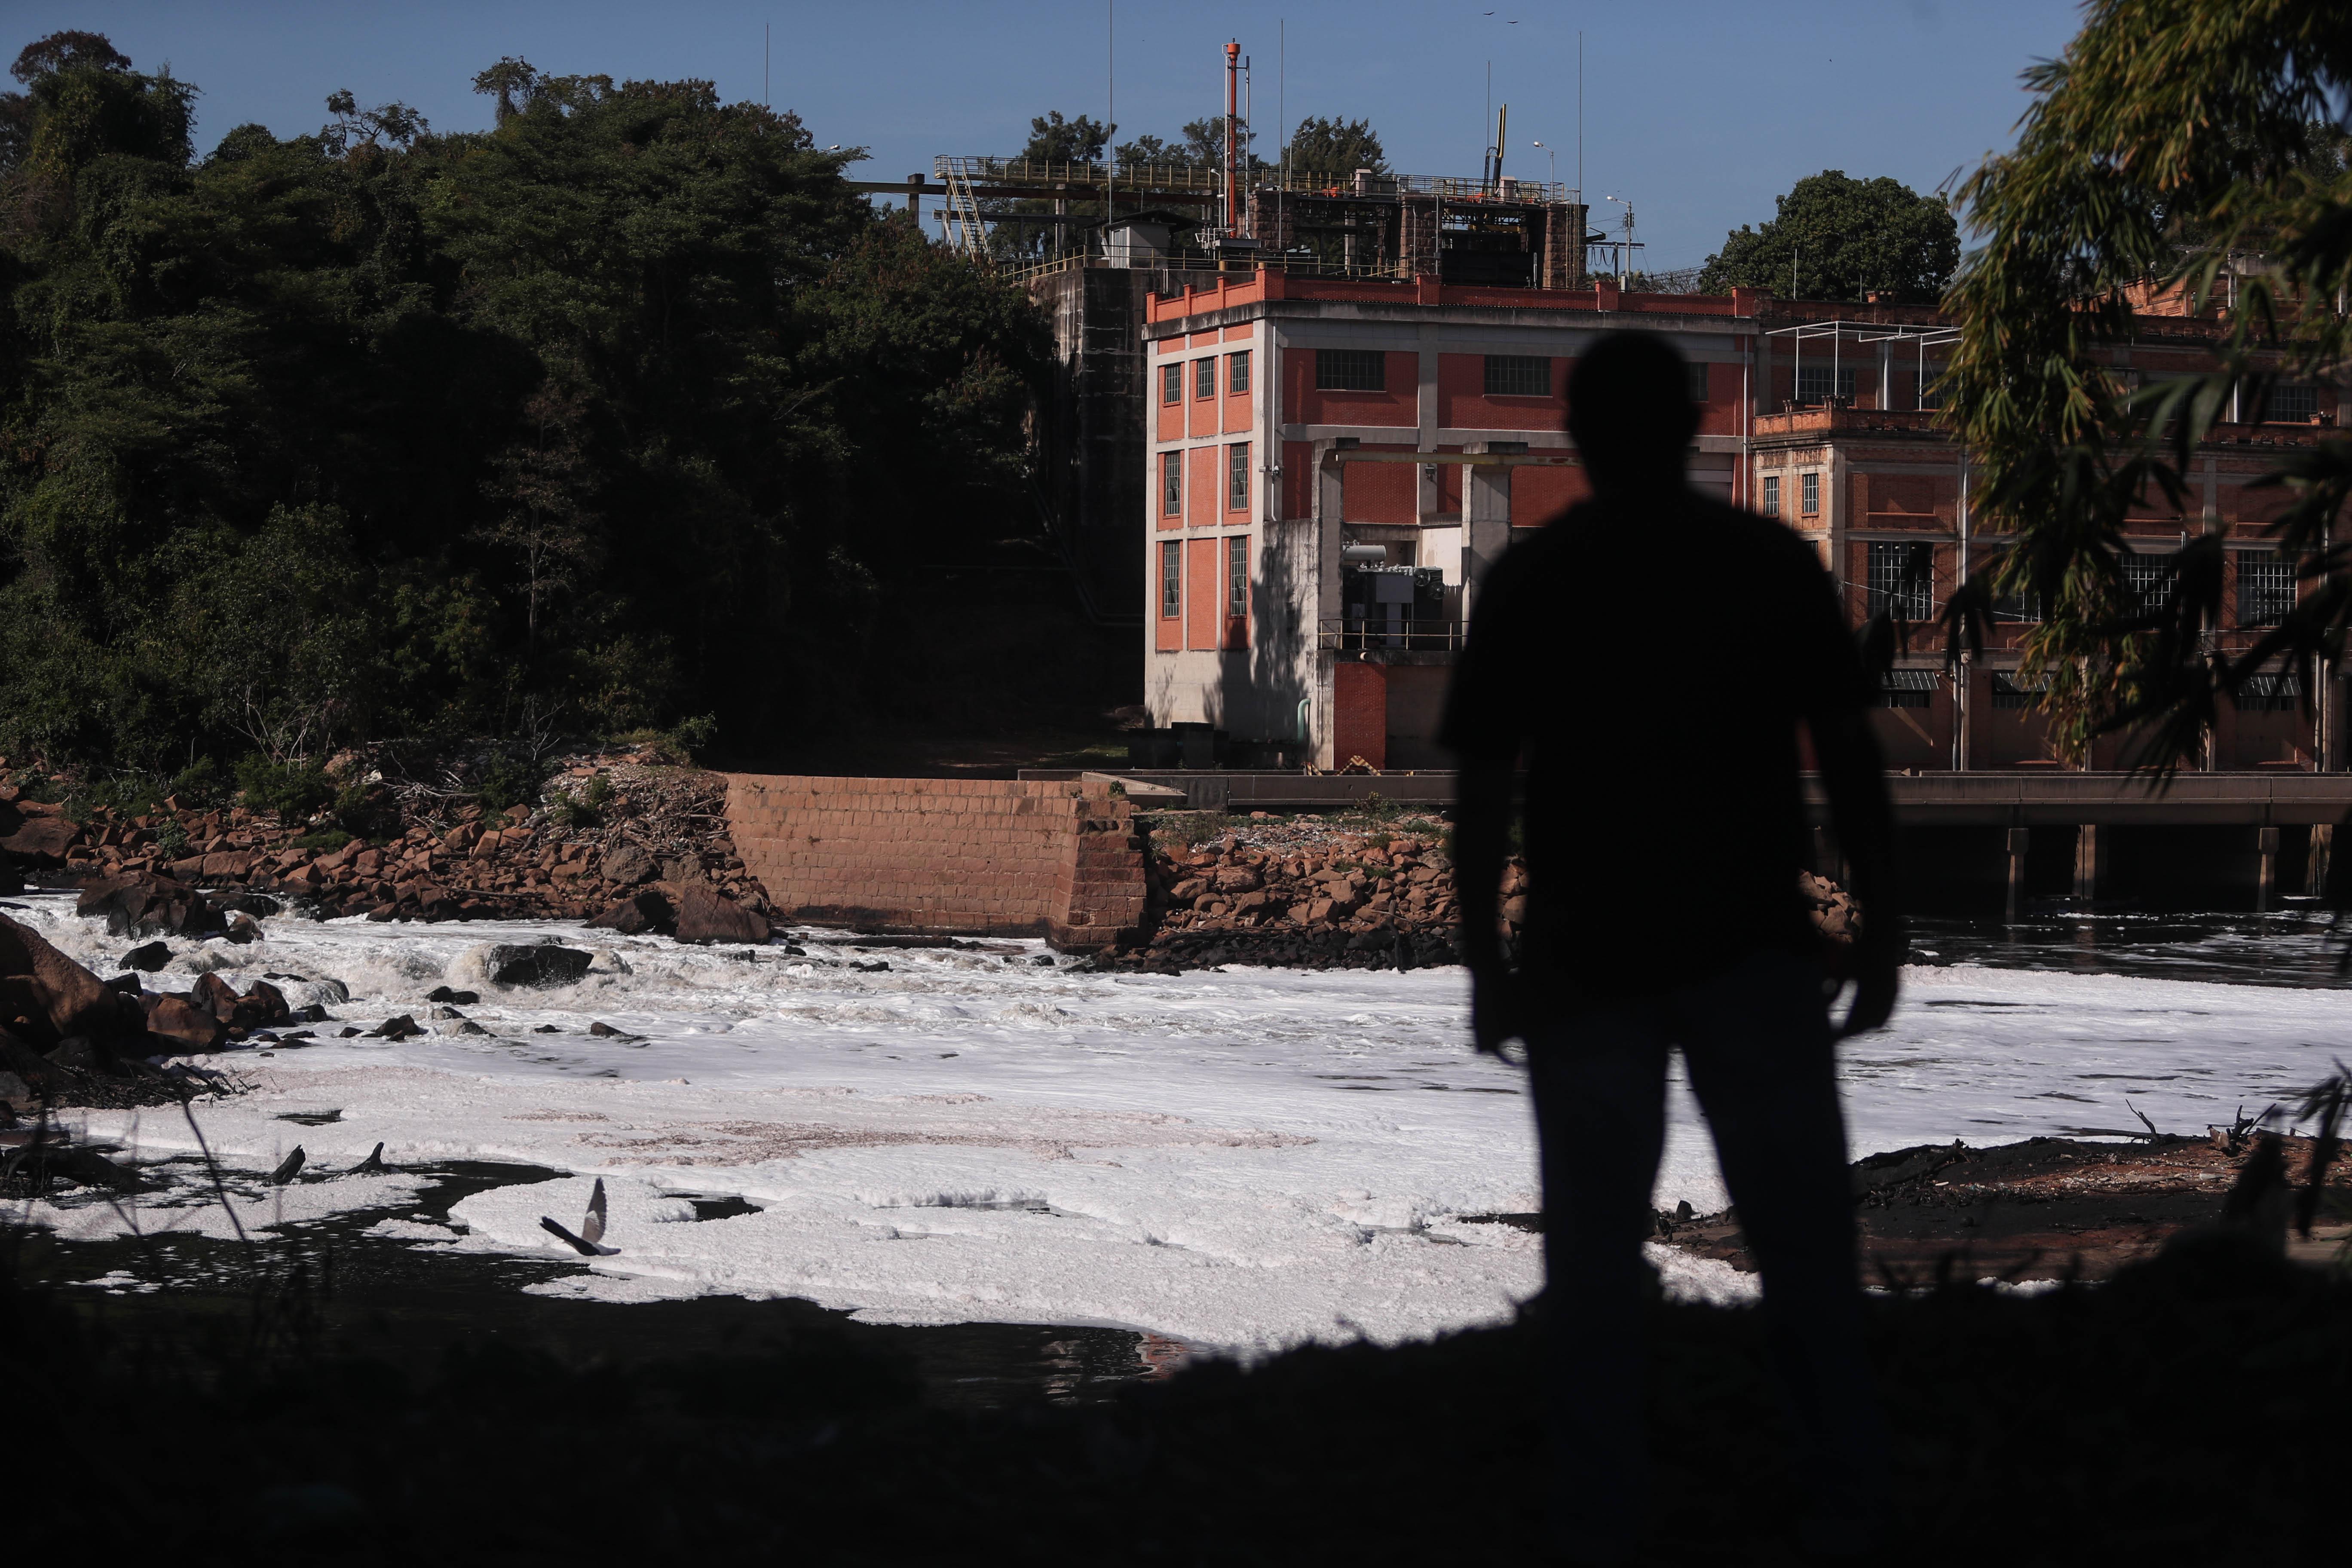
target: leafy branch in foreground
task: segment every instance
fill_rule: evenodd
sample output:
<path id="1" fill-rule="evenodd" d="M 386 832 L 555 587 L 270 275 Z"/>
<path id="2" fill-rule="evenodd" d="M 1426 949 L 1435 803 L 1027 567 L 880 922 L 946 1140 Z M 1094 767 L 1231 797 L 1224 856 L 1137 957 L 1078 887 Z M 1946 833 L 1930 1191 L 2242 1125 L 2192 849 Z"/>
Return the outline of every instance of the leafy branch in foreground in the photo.
<path id="1" fill-rule="evenodd" d="M 1989 161 L 1958 193 L 1987 243 L 1969 259 L 1948 299 L 1962 332 L 1942 385 L 1958 433 L 1985 471 L 1979 517 L 2013 536 L 1991 589 L 2038 597 L 2046 612 L 2025 643 L 2024 676 L 2048 680 L 2043 704 L 2062 754 L 2078 761 L 2101 731 L 2136 731 L 2135 763 L 2168 773 L 2197 753 L 2219 700 L 2267 665 L 2340 658 L 2352 607 L 2352 556 L 2332 524 L 2352 489 L 2352 443 L 2331 439 L 2300 455 L 2264 481 L 2292 488 L 2294 500 L 2269 530 L 2318 584 L 2282 623 L 2234 658 L 2219 649 L 2221 552 L 2218 537 L 2193 539 L 2173 558 L 2170 591 L 2160 605 L 2137 604 L 2123 577 L 2124 522 L 2137 506 L 2186 507 L 2189 457 L 2236 402 L 2259 415 L 2278 379 L 2334 374 L 2352 344 L 2344 302 L 2352 284 L 2352 179 L 2332 110 L 2352 85 L 2352 36 L 2338 7 L 2314 0 L 2100 0 L 2063 58 L 2027 73 L 2036 97 L 2013 153 Z M 2226 289 L 2230 298 L 2210 372 L 2137 387 L 2112 360 L 2150 303 L 2180 300 L 2200 314 Z"/>

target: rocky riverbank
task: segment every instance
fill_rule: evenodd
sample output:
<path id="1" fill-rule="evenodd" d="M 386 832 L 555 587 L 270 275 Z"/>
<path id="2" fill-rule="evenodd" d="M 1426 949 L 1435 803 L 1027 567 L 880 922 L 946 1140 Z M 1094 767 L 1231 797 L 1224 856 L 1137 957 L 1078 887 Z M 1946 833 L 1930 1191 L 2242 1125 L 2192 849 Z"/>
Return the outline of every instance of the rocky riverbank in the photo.
<path id="1" fill-rule="evenodd" d="M 1404 817 L 1391 823 L 1256 813 L 1245 819 L 1184 813 L 1160 819 L 1149 837 L 1150 914 L 1140 941 L 1097 963 L 1170 970 L 1237 963 L 1319 968 L 1413 967 L 1458 962 L 1459 904 L 1448 824 L 1433 817 Z M 1849 895 L 1828 880 L 1800 872 L 1799 892 L 1832 945 L 1849 942 L 1856 916 Z M 1522 858 L 1507 858 L 1500 890 L 1507 944 L 1515 943 L 1527 916 L 1528 871 Z"/>
<path id="2" fill-rule="evenodd" d="M 719 775 L 615 752 L 572 757 L 554 770 L 536 802 L 499 809 L 418 784 L 374 780 L 368 834 L 343 831 L 322 819 L 292 821 L 240 805 L 192 805 L 171 798 L 134 812 L 76 801 L 76 781 L 0 762 L 0 892 L 18 885 L 79 886 L 112 901 L 132 928 L 174 933 L 236 932 L 236 917 L 271 913 L 282 903 L 320 918 L 362 915 L 375 920 L 566 919 L 597 921 L 628 932 L 660 931 L 687 940 L 764 941 L 768 895 L 734 851 L 724 815 L 726 784 Z"/>

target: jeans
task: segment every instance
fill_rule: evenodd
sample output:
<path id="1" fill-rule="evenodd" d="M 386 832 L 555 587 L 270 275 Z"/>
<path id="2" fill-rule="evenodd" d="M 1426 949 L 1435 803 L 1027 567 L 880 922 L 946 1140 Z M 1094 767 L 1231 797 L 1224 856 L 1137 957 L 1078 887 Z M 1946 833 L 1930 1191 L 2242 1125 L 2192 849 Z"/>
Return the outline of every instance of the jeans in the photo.
<path id="1" fill-rule="evenodd" d="M 1652 1191 L 1664 1143 L 1667 1053 L 1680 1047 L 1743 1232 L 1762 1275 L 1767 1343 L 1797 1442 L 1794 1457 L 1813 1543 L 1833 1549 L 1865 1541 L 1883 1494 L 1884 1436 L 1862 1350 L 1852 1197 L 1821 968 L 1793 953 L 1761 952 L 1685 988 L 1580 1004 L 1529 1028 L 1530 1068 L 1541 1147 L 1547 1272 L 1545 1372 L 1559 1544 L 1572 1556 L 1602 1563 L 1631 1555 L 1646 1506 L 1646 1345 L 1649 1276 L 1641 1248 L 1653 1233 Z"/>

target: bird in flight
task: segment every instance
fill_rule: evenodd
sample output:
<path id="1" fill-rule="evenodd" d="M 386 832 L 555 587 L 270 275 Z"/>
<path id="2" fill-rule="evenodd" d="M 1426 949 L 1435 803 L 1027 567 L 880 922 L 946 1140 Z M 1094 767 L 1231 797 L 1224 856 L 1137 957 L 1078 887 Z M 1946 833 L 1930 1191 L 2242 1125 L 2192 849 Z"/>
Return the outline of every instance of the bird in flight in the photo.
<path id="1" fill-rule="evenodd" d="M 606 1214 L 606 1199 L 602 1178 L 597 1178 L 580 1233 L 575 1235 L 551 1217 L 541 1216 L 541 1228 L 569 1244 L 581 1255 L 592 1257 L 607 1254 L 615 1249 L 606 1248 L 600 1245 L 605 1228 Z"/>

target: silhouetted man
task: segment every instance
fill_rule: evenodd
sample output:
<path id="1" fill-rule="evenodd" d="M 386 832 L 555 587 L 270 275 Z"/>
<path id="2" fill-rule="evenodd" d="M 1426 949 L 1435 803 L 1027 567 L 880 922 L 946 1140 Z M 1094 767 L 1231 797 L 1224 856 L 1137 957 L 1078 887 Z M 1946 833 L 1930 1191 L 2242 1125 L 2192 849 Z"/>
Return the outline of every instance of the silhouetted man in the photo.
<path id="1" fill-rule="evenodd" d="M 1799 1440 L 1799 1478 L 1811 1488 L 1805 1531 L 1817 1551 L 1863 1551 L 1878 1501 L 1882 1441 L 1860 1346 L 1853 1231 L 1822 956 L 1796 884 L 1806 845 L 1800 784 L 1800 731 L 1809 736 L 1864 919 L 1853 960 L 1858 986 L 1843 1033 L 1878 1027 L 1891 1013 L 1903 946 L 1885 886 L 1891 820 L 1877 748 L 1865 721 L 1867 685 L 1830 578 L 1811 547 L 1785 527 L 1695 492 L 1684 470 L 1696 420 L 1685 361 L 1660 337 L 1628 332 L 1601 339 L 1570 376 L 1569 422 L 1593 494 L 1503 556 L 1479 588 L 1443 733 L 1461 762 L 1457 868 L 1479 1049 L 1526 1038 L 1541 1145 L 1547 1256 L 1547 1394 L 1552 1424 L 1559 1547 L 1574 1562 L 1627 1561 L 1645 1502 L 1645 1243 L 1664 1129 L 1667 1054 L 1679 1046 L 1764 1287 L 1766 1330 Z M 1496 923 L 1516 766 L 1524 759 L 1528 890 L 1518 970 L 1507 967 Z"/>

